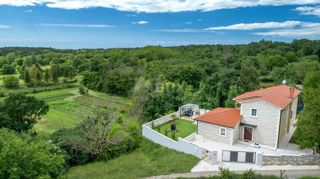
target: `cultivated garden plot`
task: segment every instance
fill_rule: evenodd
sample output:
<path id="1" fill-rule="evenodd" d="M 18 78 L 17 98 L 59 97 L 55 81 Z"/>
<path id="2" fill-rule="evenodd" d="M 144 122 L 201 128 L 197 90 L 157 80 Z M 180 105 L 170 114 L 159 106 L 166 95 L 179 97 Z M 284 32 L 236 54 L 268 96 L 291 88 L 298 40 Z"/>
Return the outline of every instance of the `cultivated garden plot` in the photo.
<path id="1" fill-rule="evenodd" d="M 49 111 L 38 123 L 35 127 L 35 130 L 42 134 L 46 135 L 51 134 L 56 131 L 63 128 L 71 128 L 75 127 L 84 120 L 89 115 L 98 108 L 105 109 L 109 109 L 113 114 L 118 116 L 123 119 L 127 119 L 130 117 L 127 113 L 130 103 L 125 99 L 119 100 L 120 97 L 116 97 L 112 96 L 106 94 L 93 92 L 88 95 L 80 95 L 77 88 L 69 88 L 65 89 L 49 91 L 34 94 L 30 94 L 39 99 L 44 99 L 49 105 Z"/>

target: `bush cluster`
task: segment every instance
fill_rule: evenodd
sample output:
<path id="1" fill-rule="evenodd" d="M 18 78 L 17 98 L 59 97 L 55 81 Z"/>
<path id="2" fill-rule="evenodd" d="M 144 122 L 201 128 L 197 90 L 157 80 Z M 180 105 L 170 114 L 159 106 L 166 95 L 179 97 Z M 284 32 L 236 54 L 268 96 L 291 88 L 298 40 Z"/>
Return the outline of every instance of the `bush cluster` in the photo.
<path id="1" fill-rule="evenodd" d="M 96 153 L 94 147 L 99 146 L 93 141 L 96 139 L 88 138 L 87 133 L 83 128 L 83 124 L 76 128 L 70 129 L 63 129 L 56 132 L 51 136 L 51 140 L 55 143 L 64 151 L 65 157 L 67 164 L 71 166 L 85 164 L 97 160 L 109 160 L 118 156 L 124 153 L 129 152 L 135 149 L 139 146 L 141 139 L 140 129 L 137 123 L 133 122 L 124 128 L 125 129 L 120 129 L 121 135 L 122 136 L 121 141 L 108 145 L 102 147 L 103 153 Z M 113 128 L 119 127 L 121 125 L 114 125 Z M 103 136 L 109 138 L 111 136 Z"/>
<path id="2" fill-rule="evenodd" d="M 64 157 L 61 152 L 59 148 L 55 145 L 47 141 L 25 134 L 20 134 L 10 130 L 3 128 L 0 131 L 0 173 L 0 178 L 56 178 L 60 175 L 65 171 L 65 162 Z"/>

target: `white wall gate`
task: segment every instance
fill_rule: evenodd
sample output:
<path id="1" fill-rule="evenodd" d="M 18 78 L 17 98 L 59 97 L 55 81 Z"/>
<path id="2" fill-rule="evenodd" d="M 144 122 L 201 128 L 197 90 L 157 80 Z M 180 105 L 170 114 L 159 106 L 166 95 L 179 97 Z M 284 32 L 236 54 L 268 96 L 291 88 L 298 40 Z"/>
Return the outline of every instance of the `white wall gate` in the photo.
<path id="1" fill-rule="evenodd" d="M 256 153 L 254 152 L 236 151 L 232 151 L 224 150 L 222 152 L 222 161 L 227 162 L 232 162 L 249 163 L 256 163 Z"/>

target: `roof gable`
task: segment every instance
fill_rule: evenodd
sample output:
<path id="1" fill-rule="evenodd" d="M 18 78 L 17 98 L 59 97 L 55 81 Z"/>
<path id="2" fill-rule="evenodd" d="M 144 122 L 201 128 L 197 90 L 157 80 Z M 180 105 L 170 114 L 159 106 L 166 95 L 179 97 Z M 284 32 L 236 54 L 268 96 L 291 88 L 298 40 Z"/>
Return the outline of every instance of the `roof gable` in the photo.
<path id="1" fill-rule="evenodd" d="M 221 108 L 219 107 L 204 114 L 196 118 L 196 120 L 213 124 L 227 127 L 232 128 L 233 128 L 239 123 L 240 119 L 240 110 L 236 108 Z"/>
<path id="2" fill-rule="evenodd" d="M 253 100 L 263 100 L 280 108 L 281 109 L 283 109 L 295 99 L 301 92 L 301 91 L 289 86 L 285 85 L 278 85 L 280 86 L 275 86 L 259 90 L 257 90 L 245 93 L 234 98 L 234 100 L 238 101 L 239 102 L 245 102 Z M 290 91 L 290 90 L 292 90 L 292 95 Z"/>

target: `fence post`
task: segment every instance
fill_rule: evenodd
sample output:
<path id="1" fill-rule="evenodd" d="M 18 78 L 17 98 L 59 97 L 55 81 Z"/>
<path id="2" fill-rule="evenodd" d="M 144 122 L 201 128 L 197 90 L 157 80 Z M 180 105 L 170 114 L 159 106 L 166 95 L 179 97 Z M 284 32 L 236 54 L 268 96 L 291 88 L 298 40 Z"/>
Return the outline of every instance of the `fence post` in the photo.
<path id="1" fill-rule="evenodd" d="M 218 162 L 218 152 L 217 151 L 213 151 L 212 154 L 212 164 L 217 164 Z"/>

